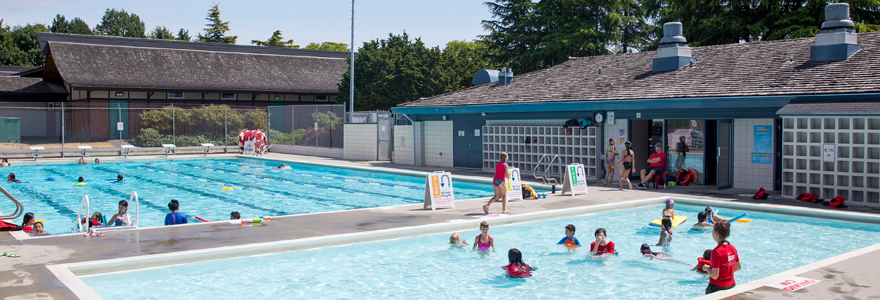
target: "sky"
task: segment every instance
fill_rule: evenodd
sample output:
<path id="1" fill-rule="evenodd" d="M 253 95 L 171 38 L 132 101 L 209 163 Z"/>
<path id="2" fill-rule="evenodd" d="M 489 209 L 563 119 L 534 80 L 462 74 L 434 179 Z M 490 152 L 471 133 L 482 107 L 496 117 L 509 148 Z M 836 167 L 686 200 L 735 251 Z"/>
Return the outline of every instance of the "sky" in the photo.
<path id="1" fill-rule="evenodd" d="M 208 11 L 214 3 L 219 3 L 221 21 L 229 21 L 230 30 L 225 34 L 238 36 L 237 44 L 250 45 L 252 40 L 267 40 L 275 30 L 281 30 L 284 40 L 293 39 L 294 43 L 303 47 L 312 42 L 317 43 L 328 41 L 351 44 L 351 0 L 223 0 L 154 0 L 148 1 L 114 0 L 0 0 L 0 15 L 4 26 L 11 26 L 42 23 L 49 27 L 56 14 L 64 15 L 68 21 L 78 16 L 93 28 L 98 24 L 107 9 L 111 8 L 137 14 L 145 24 L 147 35 L 158 25 L 166 27 L 175 34 L 181 28 L 188 29 L 192 37 L 204 32 Z M 413 39 L 420 37 L 427 47 L 439 46 L 443 48 L 447 42 L 455 40 L 471 41 L 486 33 L 482 28 L 481 21 L 492 18 L 487 8 L 481 0 L 458 0 L 436 1 L 412 0 L 364 0 L 355 2 L 355 44 L 358 48 L 366 41 L 388 38 L 389 33 L 397 35 L 405 32 Z"/>

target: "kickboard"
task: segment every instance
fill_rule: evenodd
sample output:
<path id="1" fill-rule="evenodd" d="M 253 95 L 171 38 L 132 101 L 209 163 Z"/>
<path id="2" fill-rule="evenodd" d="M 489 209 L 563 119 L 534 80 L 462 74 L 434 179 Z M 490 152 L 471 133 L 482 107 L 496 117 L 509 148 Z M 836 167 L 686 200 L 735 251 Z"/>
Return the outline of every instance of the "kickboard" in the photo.
<path id="1" fill-rule="evenodd" d="M 672 226 L 673 228 L 687 221 L 687 217 L 685 216 L 675 216 L 672 221 Z M 661 227 L 662 227 L 661 223 L 661 219 L 656 219 L 649 224 L 650 226 Z"/>

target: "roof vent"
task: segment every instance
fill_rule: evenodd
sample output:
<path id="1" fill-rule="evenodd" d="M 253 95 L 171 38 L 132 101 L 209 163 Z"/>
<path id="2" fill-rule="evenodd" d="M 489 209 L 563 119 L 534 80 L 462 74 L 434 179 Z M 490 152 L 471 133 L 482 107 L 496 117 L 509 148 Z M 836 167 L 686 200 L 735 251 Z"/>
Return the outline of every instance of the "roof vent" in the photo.
<path id="1" fill-rule="evenodd" d="M 663 25 L 664 36 L 661 40 L 657 51 L 658 57 L 653 60 L 653 71 L 658 72 L 676 70 L 688 65 L 694 61 L 692 56 L 691 49 L 687 44 L 687 40 L 683 35 L 682 23 L 678 22 L 668 22 Z"/>
<path id="2" fill-rule="evenodd" d="M 826 5 L 825 10 L 825 22 L 823 22 L 820 31 L 816 37 L 816 45 L 811 47 L 810 61 L 816 61 L 845 60 L 863 48 L 857 42 L 857 35 L 854 31 L 854 24 L 849 15 L 849 4 L 845 3 L 834 3 Z"/>
<path id="3" fill-rule="evenodd" d="M 482 69 L 477 71 L 472 80 L 472 85 L 477 86 L 493 82 L 497 82 L 499 79 L 499 71 L 492 69 Z"/>
<path id="4" fill-rule="evenodd" d="M 503 67 L 498 76 L 498 85 L 501 86 L 511 83 L 513 80 L 513 74 L 512 69 L 505 67 Z"/>

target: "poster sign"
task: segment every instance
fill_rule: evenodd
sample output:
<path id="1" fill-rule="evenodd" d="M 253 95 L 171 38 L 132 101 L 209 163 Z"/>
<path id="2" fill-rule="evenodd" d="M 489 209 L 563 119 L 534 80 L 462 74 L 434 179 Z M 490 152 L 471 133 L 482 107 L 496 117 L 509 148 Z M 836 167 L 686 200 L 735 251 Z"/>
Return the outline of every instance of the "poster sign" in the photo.
<path id="1" fill-rule="evenodd" d="M 819 282 L 821 281 L 797 276 L 796 276 L 785 278 L 775 282 L 767 285 L 769 287 L 771 287 L 789 291 L 796 291 Z"/>
<path id="2" fill-rule="evenodd" d="M 835 161 L 836 153 L 836 149 L 835 144 L 823 144 L 823 161 L 826 162 L 833 162 Z"/>
<path id="3" fill-rule="evenodd" d="M 464 137 L 465 135 L 465 131 L 463 130 L 459 130 L 458 132 L 458 136 L 460 137 Z"/>
<path id="4" fill-rule="evenodd" d="M 754 128 L 754 138 L 753 151 L 751 152 L 758 153 L 772 153 L 772 125 L 755 125 Z"/>
<path id="5" fill-rule="evenodd" d="M 512 167 L 510 168 L 511 172 L 510 180 L 506 180 L 506 190 L 507 188 L 506 196 L 509 201 L 514 200 L 523 200 L 522 189 L 522 184 L 520 176 L 520 172 L 519 168 Z"/>
<path id="6" fill-rule="evenodd" d="M 474 135 L 475 137 L 479 137 L 481 134 L 481 130 L 479 129 L 475 129 L 474 131 Z"/>
<path id="7" fill-rule="evenodd" d="M 619 133 L 618 137 L 621 138 L 625 138 L 626 136 L 626 129 L 619 129 Z"/>
<path id="8" fill-rule="evenodd" d="M 751 153 L 751 162 L 754 164 L 772 164 L 772 157 L 771 153 Z"/>
<path id="9" fill-rule="evenodd" d="M 122 131 L 124 127 L 124 123 L 122 122 L 117 122 L 117 129 L 118 131 Z"/>
<path id="10" fill-rule="evenodd" d="M 427 173 L 425 189 L 424 210 L 429 206 L 431 206 L 432 211 L 439 207 L 446 206 L 454 208 L 454 198 L 452 180 L 452 176 L 450 172 L 440 171 L 436 171 L 428 174 Z"/>
<path id="11" fill-rule="evenodd" d="M 610 125 L 614 125 L 615 123 L 615 113 L 613 112 L 607 112 L 607 123 Z"/>
<path id="12" fill-rule="evenodd" d="M 586 176 L 584 172 L 584 166 L 581 164 L 571 164 L 566 166 L 563 180 L 564 180 L 562 192 L 563 196 L 567 192 L 571 192 L 571 197 L 581 193 L 585 195 L 588 194 L 586 179 Z"/>

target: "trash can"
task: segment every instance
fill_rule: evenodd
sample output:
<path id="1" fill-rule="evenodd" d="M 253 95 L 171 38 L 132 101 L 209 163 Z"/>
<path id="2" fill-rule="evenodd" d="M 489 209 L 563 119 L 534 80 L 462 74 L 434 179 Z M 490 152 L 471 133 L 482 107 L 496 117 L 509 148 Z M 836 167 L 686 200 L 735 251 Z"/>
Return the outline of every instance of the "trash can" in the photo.
<path id="1" fill-rule="evenodd" d="M 0 118 L 0 142 L 5 143 L 21 143 L 20 124 L 21 119 L 13 117 L 8 117 L 4 118 Z"/>

